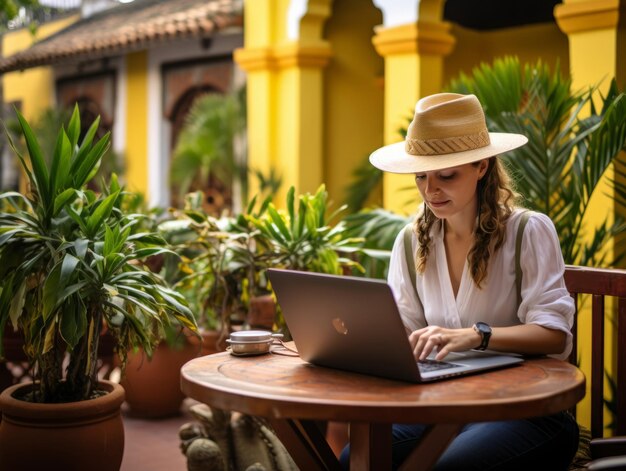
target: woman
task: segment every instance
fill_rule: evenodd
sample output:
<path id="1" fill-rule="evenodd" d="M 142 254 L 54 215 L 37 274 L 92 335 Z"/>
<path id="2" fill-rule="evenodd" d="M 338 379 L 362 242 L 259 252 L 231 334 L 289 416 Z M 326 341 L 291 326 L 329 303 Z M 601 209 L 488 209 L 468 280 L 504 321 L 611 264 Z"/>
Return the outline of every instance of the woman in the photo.
<path id="1" fill-rule="evenodd" d="M 519 256 L 522 271 L 521 292 L 517 294 L 515 262 L 517 229 L 525 211 L 514 207 L 514 195 L 507 175 L 497 155 L 524 145 L 528 139 L 518 134 L 489 133 L 486 128 L 483 110 L 475 96 L 445 93 L 429 96 L 419 101 L 405 142 L 383 147 L 370 156 L 371 163 L 382 170 L 395 173 L 413 173 L 424 204 L 413 226 L 413 260 L 406 260 L 403 234 L 399 234 L 392 251 L 388 280 L 394 292 L 416 358 L 423 359 L 435 351 L 437 359 L 443 359 L 448 353 L 476 348 L 527 354 L 548 354 L 565 360 L 571 349 L 571 334 L 574 306 L 563 281 L 564 265 L 556 232 L 550 219 L 542 214 L 530 213 L 523 231 Z M 578 443 L 578 427 L 571 415 L 565 412 L 553 416 L 511 421 L 468 424 L 453 441 L 437 463 L 435 470 L 504 470 L 527 469 L 566 470 L 576 451 Z M 396 424 L 393 428 L 393 464 L 397 468 L 411 451 L 426 428 L 422 425 Z M 415 264 L 416 282 L 411 281 L 409 263 Z M 347 462 L 347 448 L 342 461 Z"/>

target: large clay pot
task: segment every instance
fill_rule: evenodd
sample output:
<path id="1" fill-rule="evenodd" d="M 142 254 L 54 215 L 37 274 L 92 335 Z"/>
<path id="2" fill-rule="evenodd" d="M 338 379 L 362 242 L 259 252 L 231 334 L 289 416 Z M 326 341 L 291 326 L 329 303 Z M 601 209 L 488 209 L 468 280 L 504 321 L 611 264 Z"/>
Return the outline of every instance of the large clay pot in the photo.
<path id="1" fill-rule="evenodd" d="M 133 354 L 129 354 L 125 371 L 120 382 L 126 391 L 126 401 L 129 414 L 136 417 L 151 418 L 162 418 L 179 414 L 185 396 L 180 389 L 180 369 L 188 361 L 200 355 L 200 349 L 196 346 L 187 343 L 181 348 L 171 348 L 163 341 L 154 352 L 152 358 L 148 359 L 143 351 Z"/>
<path id="2" fill-rule="evenodd" d="M 248 323 L 251 329 L 263 329 L 271 331 L 275 322 L 276 312 L 276 303 L 272 295 L 266 295 L 258 296 L 250 298 L 250 309 L 248 315 Z"/>
<path id="3" fill-rule="evenodd" d="M 124 398 L 124 389 L 119 385 L 103 380 L 100 384 L 100 389 L 108 391 L 105 395 L 94 399 L 71 403 L 51 404 L 33 403 L 17 399 L 25 388 L 32 388 L 32 383 L 14 385 L 0 393 L 0 409 L 2 413 L 2 421 L 0 425 L 0 468 L 10 470 L 61 469 L 68 471 L 81 471 L 85 470 L 102 471 L 118 471 L 122 462 L 124 447 L 124 429 L 120 411 Z"/>
<path id="4" fill-rule="evenodd" d="M 215 330 L 200 330 L 201 340 L 196 337 L 189 337 L 188 340 L 196 349 L 199 349 L 197 356 L 203 356 L 224 351 L 227 346 L 226 339 L 228 335 Z"/>

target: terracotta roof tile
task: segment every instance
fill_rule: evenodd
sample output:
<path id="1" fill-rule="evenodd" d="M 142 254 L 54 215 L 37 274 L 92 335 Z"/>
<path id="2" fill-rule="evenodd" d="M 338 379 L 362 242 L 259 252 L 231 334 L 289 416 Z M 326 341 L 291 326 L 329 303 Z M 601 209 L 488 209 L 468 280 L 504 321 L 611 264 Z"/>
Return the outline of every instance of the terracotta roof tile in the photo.
<path id="1" fill-rule="evenodd" d="M 194 37 L 206 37 L 231 26 L 241 26 L 243 22 L 243 0 L 136 0 L 131 3 L 123 4 L 80 20 L 59 32 L 44 39 L 29 48 L 5 58 L 0 58 L 0 74 L 12 71 L 52 64 L 71 59 L 106 57 L 119 54 L 125 51 L 142 49 L 154 43 Z"/>

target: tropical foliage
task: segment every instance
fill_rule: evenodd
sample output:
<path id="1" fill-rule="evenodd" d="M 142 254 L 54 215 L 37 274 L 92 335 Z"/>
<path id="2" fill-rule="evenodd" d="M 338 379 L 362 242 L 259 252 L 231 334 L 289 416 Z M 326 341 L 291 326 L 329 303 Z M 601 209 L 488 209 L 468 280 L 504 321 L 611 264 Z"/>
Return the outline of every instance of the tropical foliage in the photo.
<path id="1" fill-rule="evenodd" d="M 610 210 L 601 222 L 592 227 L 588 219 L 592 197 L 600 192 L 602 180 L 607 181 L 607 176 L 617 163 L 620 153 L 626 147 L 626 95 L 618 90 L 614 79 L 605 95 L 600 94 L 597 89 L 571 91 L 571 79 L 562 77 L 558 71 L 552 72 L 545 64 L 521 65 L 517 59 L 511 57 L 494 61 L 493 65 L 483 64 L 474 69 L 471 77 L 462 75 L 450 84 L 450 90 L 475 94 L 484 106 L 489 129 L 496 132 L 514 132 L 526 135 L 529 139 L 529 144 L 504 156 L 514 176 L 517 190 L 524 198 L 525 205 L 531 209 L 545 213 L 554 221 L 566 263 L 596 266 L 613 264 L 614 260 L 607 260 L 605 248 L 615 235 L 623 232 L 624 226 L 619 219 L 615 222 Z M 612 179 L 616 195 L 626 195 L 626 186 L 622 179 Z M 624 255 L 624 250 L 616 247 L 618 259 Z"/>
<path id="2" fill-rule="evenodd" d="M 170 175 L 170 179 L 177 192 L 177 200 L 182 202 L 189 192 L 201 191 L 208 200 L 212 195 L 220 199 L 232 190 L 232 209 L 236 212 L 240 212 L 249 200 L 249 189 L 253 179 L 259 195 L 274 195 L 282 183 L 282 177 L 275 167 L 266 172 L 250 166 L 246 161 L 247 143 L 245 138 L 246 120 L 246 89 L 242 88 L 226 94 L 211 93 L 201 96 L 195 100 L 185 120 L 174 151 Z M 218 211 L 212 211 L 217 216 L 223 208 L 219 206 Z M 223 188 L 212 188 L 216 186 Z"/>
<path id="3" fill-rule="evenodd" d="M 174 321 L 194 331 L 195 323 L 184 298 L 167 287 L 162 278 L 143 267 L 142 260 L 167 251 L 161 238 L 153 233 L 134 230 L 144 217 L 138 214 L 129 214 L 123 211 L 124 192 L 114 176 L 104 193 L 99 194 L 87 189 L 109 144 L 109 133 L 93 144 L 99 122 L 97 118 L 80 143 L 80 116 L 76 107 L 67 127 L 59 131 L 49 164 L 32 129 L 21 114 L 17 115 L 30 157 L 29 161 L 14 146 L 27 177 L 29 193 L 4 192 L 0 197 L 6 204 L 6 211 L 0 214 L 0 336 L 8 326 L 21 330 L 25 339 L 24 349 L 30 361 L 33 376 L 38 386 L 31 400 L 39 402 L 66 402 L 91 398 L 97 387 L 97 362 L 100 334 L 105 328 L 116 337 L 118 353 L 124 358 L 129 349 L 140 345 L 149 355 L 162 336 L 162 327 Z"/>
<path id="4" fill-rule="evenodd" d="M 245 129 L 245 88 L 237 92 L 223 95 L 215 93 L 206 94 L 195 100 L 186 118 L 174 151 L 170 175 L 172 183 L 177 186 L 180 200 L 184 200 L 184 195 L 191 191 L 206 191 L 211 174 L 230 189 L 235 181 L 241 188 L 240 199 L 247 202 L 247 169 L 245 163 L 246 148 L 242 133 Z"/>
<path id="5" fill-rule="evenodd" d="M 252 297 L 273 293 L 265 272 L 270 267 L 339 274 L 355 271 L 360 273 L 364 270 L 353 258 L 361 249 L 362 239 L 349 236 L 344 221 L 339 217 L 344 207 L 331 211 L 326 189 L 323 185 L 313 194 L 308 193 L 296 195 L 294 186 L 289 189 L 284 210 L 278 209 L 270 196 L 259 202 L 254 197 L 244 212 L 232 217 L 215 217 L 202 210 L 202 196 L 195 193 L 188 195 L 184 210 L 177 213 L 176 219 L 159 225 L 182 260 L 171 267 L 176 289 L 180 290 L 193 305 L 200 325 L 228 332 L 232 324 L 246 322 Z M 280 314 L 276 324 L 287 333 Z"/>
<path id="6" fill-rule="evenodd" d="M 357 251 L 362 239 L 347 236 L 346 226 L 338 215 L 347 208 L 343 206 L 329 213 L 328 193 L 322 184 L 314 194 L 302 194 L 296 199 L 294 186 L 287 191 L 285 211 L 278 210 L 274 204 L 268 200 L 263 205 L 259 216 L 249 215 L 248 220 L 258 232 L 256 240 L 265 259 L 269 266 L 334 274 L 341 274 L 346 268 L 354 268 L 358 266 L 348 255 Z"/>
<path id="7" fill-rule="evenodd" d="M 179 258 L 166 256 L 165 277 L 173 283 L 176 290 L 182 293 L 189 302 L 199 325 L 205 329 L 219 330 L 226 334 L 230 331 L 231 323 L 243 323 L 247 309 L 247 299 L 256 292 L 255 283 L 258 279 L 258 264 L 254 243 L 243 214 L 233 217 L 224 216 L 219 218 L 207 213 L 204 209 L 202 203 L 204 196 L 201 191 L 186 195 L 184 209 L 175 211 L 175 219 L 161 223 L 158 229 L 172 245 Z"/>
<path id="8" fill-rule="evenodd" d="M 34 134 L 37 138 L 40 148 L 45 149 L 53 149 L 57 139 L 59 123 L 67 123 L 72 115 L 71 109 L 51 107 L 42 111 L 37 118 L 29 123 Z M 107 177 L 114 173 L 123 178 L 124 169 L 121 163 L 123 159 L 108 146 L 100 159 L 96 175 L 92 176 L 87 183 L 89 188 L 100 192 L 105 191 Z M 21 125 L 18 118 L 5 120 L 5 125 L 10 138 L 20 154 L 26 154 L 27 148 L 23 136 Z M 108 131 L 100 124 L 93 138 L 97 140 L 98 136 L 102 136 Z M 48 167 L 51 163 L 52 154 L 44 154 L 43 156 Z M 80 130 L 79 136 L 87 132 L 88 126 Z M 20 166 L 17 158 L 15 158 L 16 166 Z"/>
<path id="9" fill-rule="evenodd" d="M 24 9 L 28 12 L 31 12 L 40 8 L 38 0 L 4 0 L 0 6 L 0 25 L 0 30 L 6 30 L 8 22 L 14 19 L 18 16 L 20 9 Z"/>

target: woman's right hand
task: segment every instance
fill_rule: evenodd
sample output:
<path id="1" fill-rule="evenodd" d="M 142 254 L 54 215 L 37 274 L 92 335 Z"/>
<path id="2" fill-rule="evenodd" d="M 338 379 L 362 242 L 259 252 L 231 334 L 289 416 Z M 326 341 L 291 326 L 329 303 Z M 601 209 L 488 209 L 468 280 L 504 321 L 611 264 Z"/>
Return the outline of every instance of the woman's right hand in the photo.
<path id="1" fill-rule="evenodd" d="M 448 353 L 464 351 L 475 348 L 481 344 L 481 336 L 472 328 L 450 329 L 444 328 L 437 326 L 427 326 L 427 327 L 414 331 L 409 335 L 409 339 L 415 358 L 419 360 L 425 360 L 435 349 L 436 353 L 435 360 L 443 360 Z"/>

